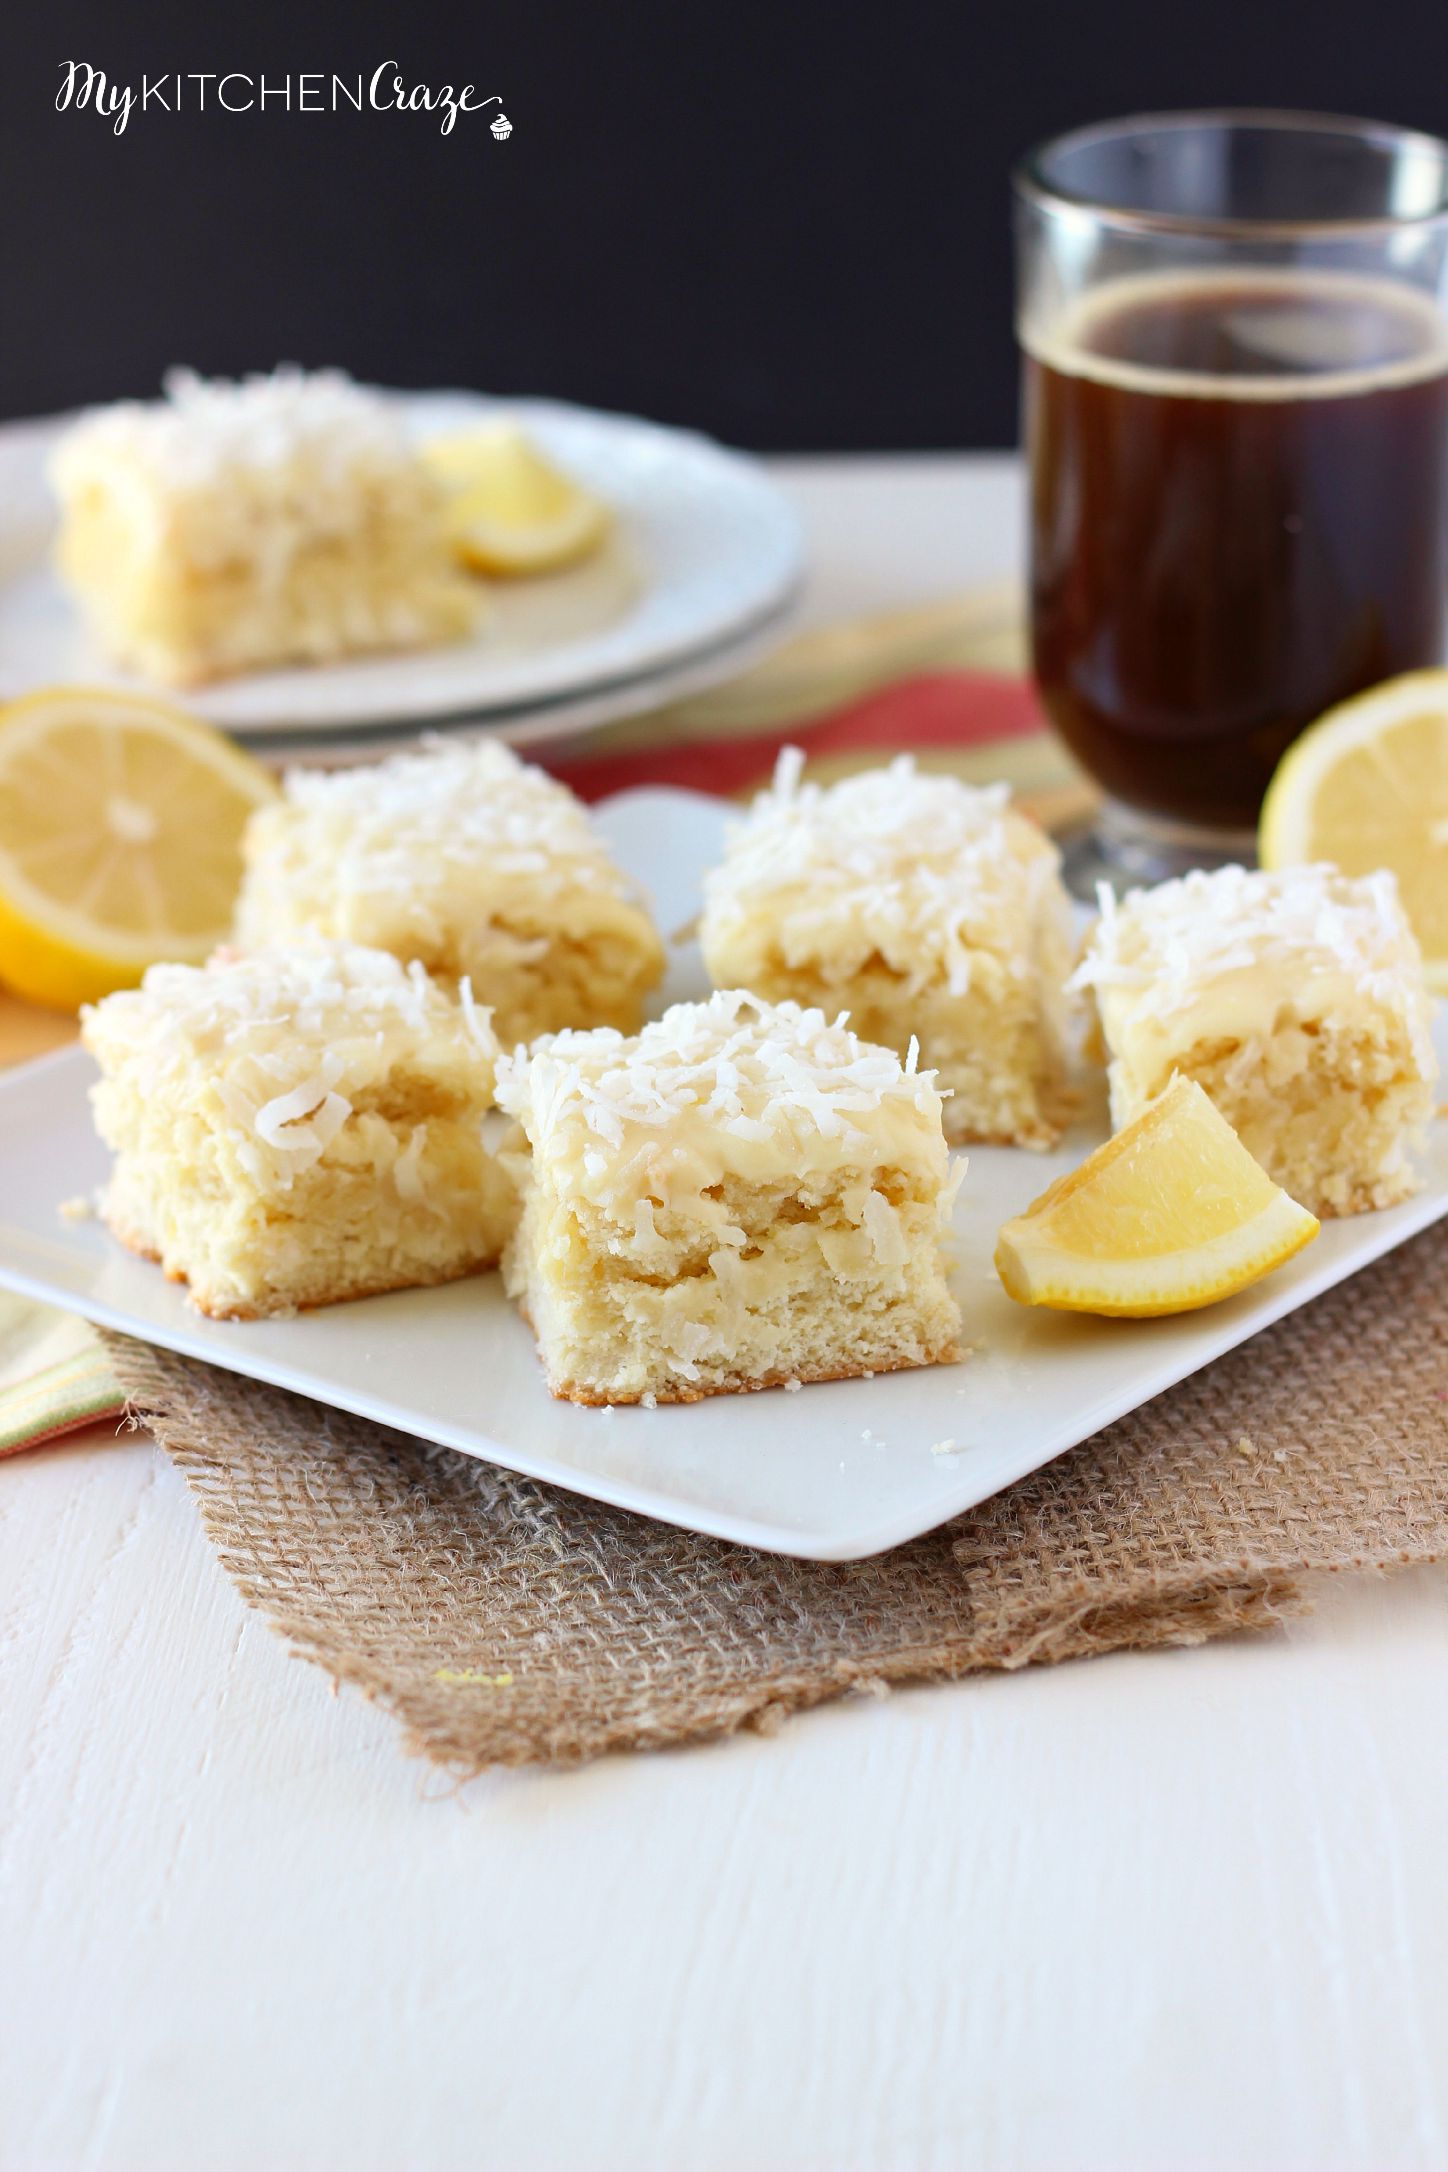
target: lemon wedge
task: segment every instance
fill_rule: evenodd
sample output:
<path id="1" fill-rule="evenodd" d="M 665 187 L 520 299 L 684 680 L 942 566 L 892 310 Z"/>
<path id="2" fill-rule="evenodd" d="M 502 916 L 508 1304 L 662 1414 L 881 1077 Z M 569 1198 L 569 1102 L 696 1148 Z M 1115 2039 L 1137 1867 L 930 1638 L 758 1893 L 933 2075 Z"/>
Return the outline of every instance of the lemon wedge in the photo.
<path id="1" fill-rule="evenodd" d="M 611 509 L 551 464 L 524 433 L 511 424 L 499 424 L 434 439 L 422 447 L 422 461 L 445 493 L 447 534 L 456 553 L 471 569 L 502 578 L 535 575 L 577 563 L 600 545 L 612 522 Z"/>
<path id="2" fill-rule="evenodd" d="M 65 1009 L 136 981 L 157 960 L 199 961 L 228 936 L 241 869 L 241 837 L 246 818 L 276 790 L 266 772 L 212 727 L 149 699 L 77 687 L 38 692 L 0 708 L 0 980 L 33 1001 Z"/>
<path id="3" fill-rule="evenodd" d="M 1147 1109 L 1001 1229 L 994 1264 L 1009 1295 L 1021 1303 L 1096 1314 L 1140 1317 L 1181 1312 L 1212 1304 L 1245 1288 L 1288 1260 L 1316 1236 L 1320 1223 L 1269 1179 L 1199 1085 L 1177 1074 Z"/>
<path id="4" fill-rule="evenodd" d="M 1264 867 L 1280 868 L 1312 861 L 1330 861 L 1351 876 L 1388 868 L 1397 874 L 1404 907 L 1422 946 L 1429 985 L 1448 994 L 1448 669 L 1405 674 L 1329 711 L 1288 749 L 1271 782 L 1260 817 L 1259 856 Z"/>

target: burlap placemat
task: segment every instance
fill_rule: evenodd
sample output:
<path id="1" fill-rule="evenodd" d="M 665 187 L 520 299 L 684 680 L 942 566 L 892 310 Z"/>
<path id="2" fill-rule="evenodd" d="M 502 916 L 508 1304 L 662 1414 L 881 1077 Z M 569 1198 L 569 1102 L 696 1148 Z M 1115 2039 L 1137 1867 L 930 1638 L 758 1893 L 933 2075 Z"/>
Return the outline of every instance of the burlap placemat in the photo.
<path id="1" fill-rule="evenodd" d="M 853 1690 L 1202 1639 L 1266 1625 L 1303 1605 L 1305 1573 L 1429 1561 L 1448 1547 L 1448 1240 L 1435 1229 L 968 1516 L 885 1557 L 826 1567 L 759 1554 L 618 1512 L 172 1354 L 107 1335 L 113 1365 L 132 1402 L 186 1476 L 226 1571 L 295 1651 L 384 1704 L 402 1722 L 409 1747 L 456 1771 L 678 1744 L 754 1726 Z"/>

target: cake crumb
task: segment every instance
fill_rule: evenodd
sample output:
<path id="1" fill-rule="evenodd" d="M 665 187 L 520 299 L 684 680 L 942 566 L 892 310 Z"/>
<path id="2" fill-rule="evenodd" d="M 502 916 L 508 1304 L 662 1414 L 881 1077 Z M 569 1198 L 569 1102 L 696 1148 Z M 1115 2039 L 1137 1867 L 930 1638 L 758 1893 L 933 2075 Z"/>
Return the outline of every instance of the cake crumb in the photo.
<path id="1" fill-rule="evenodd" d="M 790 1377 L 784 1381 L 783 1386 L 786 1393 L 799 1393 L 802 1387 L 802 1381 L 797 1377 Z"/>
<path id="2" fill-rule="evenodd" d="M 1255 1444 L 1250 1437 L 1244 1434 L 1238 1437 L 1234 1445 L 1235 1453 L 1244 1458 L 1249 1459 L 1255 1455 L 1256 1451 Z"/>
<path id="3" fill-rule="evenodd" d="M 956 1455 L 960 1451 L 960 1444 L 954 1437 L 948 1437 L 932 1444 L 931 1453 L 938 1456 Z"/>
<path id="4" fill-rule="evenodd" d="M 640 1399 L 641 1406 L 646 1409 L 653 1410 L 657 1408 L 657 1395 L 652 1391 L 646 1391 Z"/>
<path id="5" fill-rule="evenodd" d="M 61 1218 L 69 1222 L 78 1222 L 96 1219 L 99 1213 L 99 1203 L 95 1195 L 82 1194 L 73 1196 L 61 1202 L 58 1210 Z"/>

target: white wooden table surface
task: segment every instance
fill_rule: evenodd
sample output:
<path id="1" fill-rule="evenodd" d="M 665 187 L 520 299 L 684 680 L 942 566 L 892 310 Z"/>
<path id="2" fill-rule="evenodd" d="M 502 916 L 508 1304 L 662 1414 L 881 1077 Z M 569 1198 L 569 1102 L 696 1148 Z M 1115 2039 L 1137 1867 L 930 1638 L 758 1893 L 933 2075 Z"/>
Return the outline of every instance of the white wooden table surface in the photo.
<path id="1" fill-rule="evenodd" d="M 293 1659 L 236 1598 L 210 1556 L 182 1481 L 145 1439 L 86 1439 L 0 1467 L 0 2169 L 12 2172 L 795 2172 L 1014 2172 L 1441 2167 L 1448 2163 L 1448 1573 L 1331 1586 L 1313 1618 L 1269 1639 L 973 1682 L 836 1706 L 795 1721 L 780 1736 L 566 1773 L 489 1776 L 458 1793 L 402 1757 L 389 1721 Z M 817 548 L 816 616 L 919 599 L 1008 567 L 1020 537 L 1015 478 L 1007 464 L 937 460 L 787 465 Z"/>

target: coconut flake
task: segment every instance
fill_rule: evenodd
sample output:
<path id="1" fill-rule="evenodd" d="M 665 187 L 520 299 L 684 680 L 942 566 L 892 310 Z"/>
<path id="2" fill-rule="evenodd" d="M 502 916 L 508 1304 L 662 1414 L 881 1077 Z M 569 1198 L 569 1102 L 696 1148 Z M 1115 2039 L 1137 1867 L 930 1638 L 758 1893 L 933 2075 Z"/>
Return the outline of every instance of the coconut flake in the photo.
<path id="1" fill-rule="evenodd" d="M 883 1267 L 898 1267 L 907 1264 L 910 1256 L 909 1248 L 904 1237 L 898 1213 L 878 1191 L 872 1190 L 866 1194 L 862 1203 L 862 1219 L 876 1258 Z"/>
<path id="2" fill-rule="evenodd" d="M 256 1130 L 265 1142 L 273 1147 L 285 1145 L 287 1127 L 310 1114 L 321 1105 L 329 1093 L 329 1083 L 326 1077 L 319 1073 L 292 1090 L 274 1098 L 258 1109 L 253 1120 Z"/>
<path id="3" fill-rule="evenodd" d="M 398 1195 L 405 1203 L 419 1205 L 426 1204 L 427 1192 L 421 1173 L 421 1165 L 426 1146 L 428 1133 L 426 1124 L 418 1124 L 412 1128 L 407 1143 L 394 1162 L 392 1169 L 393 1182 Z"/>

